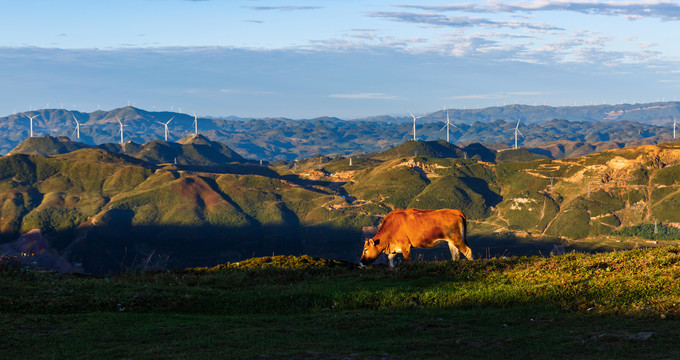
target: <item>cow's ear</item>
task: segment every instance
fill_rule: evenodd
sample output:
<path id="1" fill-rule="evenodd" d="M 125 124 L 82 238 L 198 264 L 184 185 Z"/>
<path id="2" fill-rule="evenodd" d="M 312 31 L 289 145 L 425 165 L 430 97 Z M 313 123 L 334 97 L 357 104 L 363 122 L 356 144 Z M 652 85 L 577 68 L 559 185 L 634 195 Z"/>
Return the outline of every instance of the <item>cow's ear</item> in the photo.
<path id="1" fill-rule="evenodd" d="M 375 239 L 374 241 L 373 239 L 374 246 L 377 245 L 379 245 L 380 241 L 380 239 Z"/>

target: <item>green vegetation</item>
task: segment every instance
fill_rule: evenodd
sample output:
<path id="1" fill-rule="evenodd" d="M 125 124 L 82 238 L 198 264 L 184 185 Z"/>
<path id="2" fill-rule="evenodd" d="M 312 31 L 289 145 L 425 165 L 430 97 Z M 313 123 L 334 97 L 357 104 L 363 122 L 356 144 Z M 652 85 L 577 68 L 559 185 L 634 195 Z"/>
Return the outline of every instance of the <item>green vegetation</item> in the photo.
<path id="1" fill-rule="evenodd" d="M 669 226 L 662 224 L 657 224 L 656 226 L 653 224 L 639 224 L 641 225 L 626 227 L 621 229 L 616 232 L 617 235 L 632 237 L 638 237 L 646 239 L 661 240 L 680 240 L 680 231 L 678 228 Z"/>
<path id="2" fill-rule="evenodd" d="M 665 187 L 654 189 L 651 196 L 653 203 L 651 207 L 653 217 L 659 221 L 670 222 L 680 222 L 680 212 L 677 210 L 680 209 L 680 188 L 672 187 Z"/>
<path id="3" fill-rule="evenodd" d="M 489 206 L 487 199 L 483 195 L 476 192 L 465 183 L 465 178 L 460 178 L 453 176 L 448 175 L 436 178 L 419 194 L 410 203 L 408 207 L 412 208 L 431 209 L 453 208 L 462 210 L 468 218 L 483 218 L 487 213 Z M 488 201 L 492 201 L 495 199 L 491 196 Z"/>
<path id="4" fill-rule="evenodd" d="M 418 262 L 400 265 L 395 272 L 380 266 L 359 269 L 348 263 L 308 257 L 266 257 L 216 267 L 167 272 L 125 273 L 114 277 L 98 278 L 41 273 L 19 268 L 9 259 L 0 259 L 0 350 L 6 358 L 54 359 L 125 358 L 145 359 L 168 358 L 204 359 L 273 357 L 278 358 L 445 358 L 454 353 L 461 358 L 570 358 L 591 359 L 614 358 L 672 358 L 680 356 L 675 340 L 679 334 L 680 247 L 673 247 L 589 255 L 574 253 L 547 258 L 517 258 L 468 261 Z"/>
<path id="5" fill-rule="evenodd" d="M 589 235 L 590 231 L 590 216 L 585 207 L 570 207 L 569 209 L 563 210 L 559 213 L 550 226 L 546 229 L 546 234 L 553 236 L 563 236 L 568 238 L 579 239 L 583 238 Z"/>
<path id="6" fill-rule="evenodd" d="M 408 140 L 402 144 L 373 156 L 373 158 L 383 160 L 389 160 L 404 157 L 414 157 L 449 158 L 464 158 L 463 150 L 454 145 L 441 140 L 433 141 L 418 141 Z"/>
<path id="7" fill-rule="evenodd" d="M 388 162 L 356 175 L 355 179 L 355 183 L 347 185 L 346 189 L 352 196 L 373 201 L 378 201 L 390 204 L 392 208 L 406 208 L 417 195 L 428 185 L 429 181 L 418 171 L 406 166 L 397 166 L 400 161 L 396 161 Z"/>
<path id="8" fill-rule="evenodd" d="M 591 217 L 596 217 L 601 215 L 605 215 L 623 208 L 625 204 L 622 200 L 611 196 L 611 194 L 603 190 L 600 190 L 591 192 L 590 196 L 576 198 L 572 204 L 572 206 L 587 208 Z"/>
<path id="9" fill-rule="evenodd" d="M 653 184 L 664 185 L 671 185 L 680 183 L 680 165 L 674 165 L 672 166 L 664 167 L 656 172 L 652 180 Z"/>
<path id="10" fill-rule="evenodd" d="M 549 159 L 549 157 L 544 155 L 535 154 L 524 148 L 520 148 L 516 149 L 510 149 L 499 152 L 496 157 L 496 163 L 519 162 L 532 161 L 545 159 Z"/>

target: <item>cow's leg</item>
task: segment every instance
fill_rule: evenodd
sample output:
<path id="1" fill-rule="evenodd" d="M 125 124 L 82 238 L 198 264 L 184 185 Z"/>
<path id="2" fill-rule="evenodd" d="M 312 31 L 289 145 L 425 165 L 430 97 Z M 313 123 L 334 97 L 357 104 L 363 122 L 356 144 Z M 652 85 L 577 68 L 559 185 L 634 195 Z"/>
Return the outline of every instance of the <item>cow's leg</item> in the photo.
<path id="1" fill-rule="evenodd" d="M 456 245 L 456 246 L 461 253 L 469 260 L 474 260 L 471 248 L 464 244 L 458 244 L 460 245 Z"/>
<path id="2" fill-rule="evenodd" d="M 452 260 L 456 261 L 459 260 L 460 256 L 460 253 L 458 249 L 453 242 L 449 241 L 448 244 L 451 253 L 452 259 Z"/>
<path id="3" fill-rule="evenodd" d="M 455 260 L 459 259 L 459 254 L 461 253 L 469 260 L 474 260 L 471 248 L 468 247 L 463 237 L 460 229 L 455 229 L 453 233 L 449 232 L 447 235 L 449 236 L 449 246 L 452 253 L 452 257 Z M 455 246 L 455 253 L 460 253 L 455 256 L 453 255 Z"/>
<path id="4" fill-rule="evenodd" d="M 389 267 L 390 269 L 394 269 L 394 265 L 393 261 L 396 255 L 396 253 L 390 253 L 389 255 L 388 253 Z"/>
<path id="5" fill-rule="evenodd" d="M 409 248 L 407 249 L 403 249 L 402 252 L 403 257 L 405 262 L 409 262 L 411 261 L 410 252 L 411 249 Z"/>

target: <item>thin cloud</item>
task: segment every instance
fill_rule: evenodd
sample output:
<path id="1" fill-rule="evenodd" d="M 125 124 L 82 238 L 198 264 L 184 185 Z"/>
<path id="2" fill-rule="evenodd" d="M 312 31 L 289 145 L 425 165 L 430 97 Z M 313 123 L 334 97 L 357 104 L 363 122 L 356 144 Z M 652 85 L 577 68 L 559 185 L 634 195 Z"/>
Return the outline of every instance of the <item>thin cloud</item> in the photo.
<path id="1" fill-rule="evenodd" d="M 614 16 L 623 16 L 629 19 L 648 18 L 658 18 L 668 21 L 680 20 L 680 3 L 668 0 L 644 0 L 615 2 L 615 1 L 574 0 L 536 0 L 511 3 L 494 2 L 489 1 L 481 3 L 468 3 L 436 6 L 418 5 L 399 5 L 398 7 L 442 12 L 447 11 L 455 11 L 477 13 L 503 13 L 549 11 L 569 11 L 581 13 Z"/>
<path id="2" fill-rule="evenodd" d="M 564 29 L 548 24 L 513 21 L 498 21 L 485 18 L 461 16 L 447 16 L 439 14 L 429 13 L 397 12 L 372 12 L 369 16 L 397 22 L 424 24 L 434 26 L 461 28 L 469 28 L 477 26 L 503 28 L 523 28 L 546 31 L 549 30 L 564 30 Z"/>
<path id="3" fill-rule="evenodd" d="M 384 51 L 397 49 L 406 52 L 411 52 L 415 50 L 411 47 L 416 44 L 427 44 L 427 39 L 415 37 L 414 38 L 398 39 L 391 37 L 358 37 L 350 36 L 350 39 L 337 38 L 322 40 L 311 40 L 308 47 L 300 47 L 303 49 L 312 50 L 335 51 Z"/>
<path id="4" fill-rule="evenodd" d="M 354 94 L 333 94 L 329 95 L 330 98 L 349 99 L 356 99 L 377 100 L 394 100 L 399 98 L 399 97 L 382 93 L 356 93 Z"/>
<path id="5" fill-rule="evenodd" d="M 252 6 L 248 7 L 248 8 L 259 11 L 277 10 L 282 11 L 287 11 L 308 10 L 314 10 L 321 9 L 324 7 L 316 6 Z"/>

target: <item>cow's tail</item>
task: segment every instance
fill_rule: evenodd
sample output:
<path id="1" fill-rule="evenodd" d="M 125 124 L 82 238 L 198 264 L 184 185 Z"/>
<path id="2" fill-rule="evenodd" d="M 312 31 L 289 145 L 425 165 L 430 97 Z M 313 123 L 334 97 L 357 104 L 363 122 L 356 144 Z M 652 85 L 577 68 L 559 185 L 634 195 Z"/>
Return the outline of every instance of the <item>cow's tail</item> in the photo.
<path id="1" fill-rule="evenodd" d="M 464 214 L 461 214 L 461 220 L 462 226 L 460 227 L 461 235 L 462 239 L 464 243 L 468 248 L 467 253 L 464 254 L 467 259 L 469 260 L 473 260 L 472 250 L 471 249 L 467 241 L 467 222 Z"/>
<path id="2" fill-rule="evenodd" d="M 469 246 L 467 240 L 467 223 L 466 219 L 464 215 L 461 215 L 462 224 L 461 229 L 461 234 L 463 241 L 465 245 Z"/>

